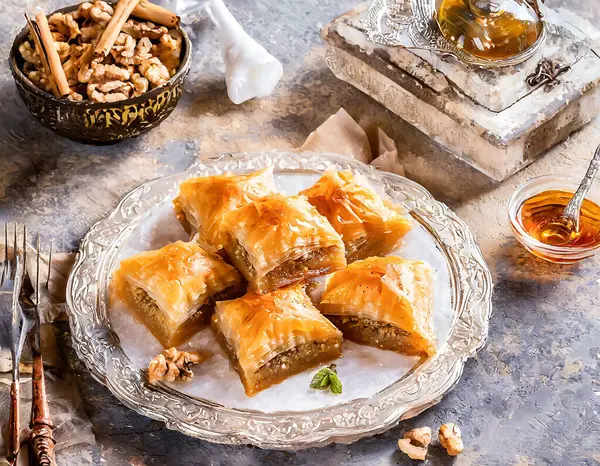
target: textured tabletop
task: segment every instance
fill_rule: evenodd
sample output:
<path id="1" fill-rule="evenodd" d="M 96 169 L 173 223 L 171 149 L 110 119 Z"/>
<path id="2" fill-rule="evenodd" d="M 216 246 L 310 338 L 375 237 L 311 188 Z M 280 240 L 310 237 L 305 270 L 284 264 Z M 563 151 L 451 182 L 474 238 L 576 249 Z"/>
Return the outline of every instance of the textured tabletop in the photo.
<path id="1" fill-rule="evenodd" d="M 600 140 L 600 119 L 595 120 L 534 164 L 499 185 L 491 182 L 479 173 L 457 161 L 400 119 L 350 86 L 335 79 L 324 63 L 324 49 L 318 34 L 320 26 L 353 6 L 352 0 L 264 0 L 227 2 L 244 27 L 284 63 L 284 78 L 272 96 L 235 107 L 227 98 L 219 49 L 214 32 L 207 20 L 198 23 L 192 69 L 181 104 L 160 127 L 137 139 L 106 148 L 84 146 L 56 137 L 33 120 L 19 99 L 6 60 L 13 37 L 23 25 L 23 3 L 34 4 L 32 0 L 3 0 L 0 4 L 0 56 L 6 57 L 0 66 L 0 219 L 20 218 L 41 231 L 62 251 L 74 250 L 89 227 L 114 207 L 120 197 L 143 181 L 186 168 L 196 157 L 220 152 L 298 147 L 310 132 L 342 106 L 364 126 L 379 126 L 396 140 L 407 176 L 423 184 L 439 199 L 451 206 L 468 224 L 479 241 L 494 276 L 495 287 L 488 343 L 475 359 L 468 361 L 459 384 L 437 406 L 385 433 L 350 445 L 336 445 L 296 452 L 276 452 L 241 446 L 221 446 L 188 438 L 127 409 L 89 375 L 64 344 L 64 354 L 69 354 L 87 413 L 93 425 L 96 445 L 63 449 L 58 458 L 61 465 L 101 464 L 244 465 L 406 465 L 414 464 L 397 450 L 397 440 L 407 428 L 428 425 L 435 429 L 443 422 L 456 422 L 462 428 L 466 451 L 454 461 L 433 447 L 427 465 L 599 465 L 600 461 L 600 256 L 571 267 L 551 265 L 532 258 L 513 240 L 506 217 L 506 201 L 516 186 L 530 177 L 550 173 L 584 174 L 587 162 Z M 600 18 L 595 2 L 570 0 L 571 9 L 560 14 L 585 16 L 589 34 Z M 46 12 L 63 5 L 58 0 L 39 0 Z M 559 8 L 565 1 L 554 0 L 550 5 Z"/>

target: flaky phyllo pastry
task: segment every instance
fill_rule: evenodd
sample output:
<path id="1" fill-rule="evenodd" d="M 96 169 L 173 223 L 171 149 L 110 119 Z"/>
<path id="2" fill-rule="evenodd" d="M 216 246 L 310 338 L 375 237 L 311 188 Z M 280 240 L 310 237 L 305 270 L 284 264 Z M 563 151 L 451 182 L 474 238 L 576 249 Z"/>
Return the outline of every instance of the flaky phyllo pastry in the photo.
<path id="1" fill-rule="evenodd" d="M 196 244 L 177 241 L 158 250 L 143 252 L 123 260 L 113 275 L 113 289 L 118 297 L 125 302 L 165 348 L 176 346 L 186 341 L 208 323 L 217 300 L 230 299 L 241 295 L 244 291 L 242 278 L 236 270 L 219 258 L 208 254 Z"/>
<path id="2" fill-rule="evenodd" d="M 409 260 L 394 256 L 374 257 L 352 263 L 348 267 L 333 274 L 328 279 L 319 308 L 343 333 L 345 338 L 358 342 L 411 355 L 429 356 L 435 354 L 435 339 L 432 327 L 432 306 L 433 270 L 429 265 L 422 262 Z"/>
<path id="3" fill-rule="evenodd" d="M 315 206 L 319 212 L 327 218 L 334 228 L 342 237 L 345 245 L 347 260 L 350 262 L 372 256 L 383 255 L 391 252 L 399 246 L 402 238 L 411 228 L 412 222 L 389 202 L 385 202 L 365 181 L 355 178 L 350 171 L 340 171 L 330 170 L 319 179 L 316 184 L 300 193 L 306 196 L 311 204 Z"/>
<path id="4" fill-rule="evenodd" d="M 223 249 L 223 237 L 220 230 L 221 221 L 225 213 L 234 210 L 255 200 L 276 192 L 273 176 L 272 166 L 246 175 L 237 175 L 230 173 L 214 176 L 191 178 L 181 183 L 178 196 L 173 201 L 176 215 L 188 233 L 192 234 L 197 231 L 200 242 L 218 250 Z"/>
<path id="5" fill-rule="evenodd" d="M 326 219 L 322 216 L 301 196 L 286 197 L 279 194 L 274 194 L 268 197 L 258 200 L 225 215 L 222 224 L 222 229 L 228 236 L 225 246 L 228 258 L 245 277 L 253 289 L 259 292 L 266 292 L 295 282 L 302 279 L 322 275 L 346 266 L 344 246 L 343 241 Z"/>
<path id="6" fill-rule="evenodd" d="M 341 354 L 342 333 L 315 308 L 299 283 L 261 295 L 251 292 L 240 298 L 230 301 L 218 302 L 212 320 L 212 326 L 229 356 L 244 385 L 246 394 L 251 396 L 304 370 L 338 358 Z"/>

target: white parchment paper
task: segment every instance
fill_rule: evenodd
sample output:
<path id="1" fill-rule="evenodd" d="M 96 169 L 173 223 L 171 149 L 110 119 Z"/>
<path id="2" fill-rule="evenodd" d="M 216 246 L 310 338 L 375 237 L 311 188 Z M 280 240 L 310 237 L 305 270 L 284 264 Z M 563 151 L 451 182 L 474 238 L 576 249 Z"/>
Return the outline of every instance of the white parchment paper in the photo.
<path id="1" fill-rule="evenodd" d="M 210 328 L 206 328 L 179 349 L 196 349 L 212 355 L 208 361 L 194 368 L 194 379 L 189 382 L 172 383 L 172 387 L 188 395 L 208 400 L 231 408 L 255 410 L 265 412 L 313 410 L 371 396 L 382 390 L 406 374 L 417 362 L 419 358 L 406 356 L 347 341 L 343 342 L 343 357 L 336 361 L 340 378 L 343 384 L 343 391 L 341 395 L 310 389 L 309 384 L 315 370 L 303 372 L 250 398 L 246 396 L 238 376 L 232 368 L 226 355 L 219 346 Z M 402 246 L 394 253 L 407 258 L 426 261 L 437 271 L 434 292 L 434 326 L 438 350 L 443 347 L 448 337 L 453 316 L 450 273 L 446 259 L 426 230 L 415 222 L 414 228 L 408 233 Z M 134 230 L 120 251 L 119 260 L 145 250 L 156 249 L 179 239 L 188 240 L 187 236 L 175 218 L 170 201 L 154 208 L 151 215 Z M 119 335 L 122 347 L 136 368 L 146 368 L 150 360 L 162 351 L 162 347 L 146 328 L 132 316 L 122 303 L 110 301 L 109 317 L 114 330 Z M 320 177 L 315 174 L 301 174 L 284 173 L 275 175 L 278 188 L 285 194 L 292 195 L 312 185 Z"/>

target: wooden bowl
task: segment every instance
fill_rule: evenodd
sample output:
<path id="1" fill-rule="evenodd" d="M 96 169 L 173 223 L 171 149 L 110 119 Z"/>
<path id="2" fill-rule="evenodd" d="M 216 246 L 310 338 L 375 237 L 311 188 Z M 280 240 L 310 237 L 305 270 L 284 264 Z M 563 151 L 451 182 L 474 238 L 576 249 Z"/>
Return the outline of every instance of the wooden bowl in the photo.
<path id="1" fill-rule="evenodd" d="M 10 50 L 9 63 L 19 94 L 29 111 L 44 125 L 59 135 L 78 142 L 100 145 L 114 143 L 137 136 L 160 124 L 175 108 L 183 92 L 184 81 L 189 71 L 191 62 L 191 43 L 186 33 L 179 26 L 178 30 L 182 35 L 181 63 L 177 72 L 168 82 L 137 97 L 113 103 L 74 102 L 59 98 L 38 88 L 22 71 L 24 62 L 18 49 L 28 36 L 30 30 L 26 26 L 16 37 Z M 77 10 L 78 5 L 61 8 L 55 12 L 65 13 Z"/>

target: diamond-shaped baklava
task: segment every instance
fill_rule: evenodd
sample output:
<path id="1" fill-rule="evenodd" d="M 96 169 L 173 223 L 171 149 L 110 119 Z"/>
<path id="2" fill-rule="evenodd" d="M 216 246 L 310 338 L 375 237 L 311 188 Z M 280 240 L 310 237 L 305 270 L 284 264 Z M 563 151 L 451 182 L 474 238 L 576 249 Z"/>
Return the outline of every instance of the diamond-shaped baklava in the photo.
<path id="1" fill-rule="evenodd" d="M 338 358 L 341 354 L 342 333 L 315 308 L 306 294 L 301 284 L 296 284 L 261 295 L 251 292 L 240 298 L 229 301 L 218 302 L 212 320 L 212 327 L 229 356 L 242 381 L 247 395 L 251 396 L 300 372 Z"/>
<path id="2" fill-rule="evenodd" d="M 181 183 L 178 196 L 173 201 L 177 217 L 189 234 L 197 232 L 199 241 L 219 250 L 223 248 L 223 238 L 220 231 L 220 223 L 224 214 L 265 196 L 276 192 L 272 168 L 270 167 L 249 174 L 239 175 L 228 173 L 221 175 L 192 178 Z"/>
<path id="3" fill-rule="evenodd" d="M 345 338 L 357 342 L 410 355 L 429 356 L 435 354 L 435 339 L 432 326 L 432 316 L 433 270 L 428 264 L 418 261 L 409 260 L 394 256 L 373 257 L 350 264 L 347 268 L 336 272 L 329 277 L 319 307 L 322 313 L 343 332 Z"/>
<path id="4" fill-rule="evenodd" d="M 225 246 L 228 258 L 246 278 L 253 289 L 259 292 L 267 292 L 303 279 L 326 274 L 346 266 L 344 246 L 343 241 L 326 219 L 302 196 L 286 196 L 275 194 L 253 202 L 225 215 L 222 224 L 222 229 L 228 236 Z"/>
<path id="5" fill-rule="evenodd" d="M 235 268 L 225 263 L 222 259 L 208 254 L 196 244 L 177 241 L 158 250 L 143 252 L 123 260 L 113 276 L 113 285 L 118 297 L 124 301 L 165 348 L 176 346 L 184 342 L 208 324 L 217 300 L 231 299 L 243 294 L 244 287 L 242 278 Z"/>
<path id="6" fill-rule="evenodd" d="M 350 171 L 341 171 L 329 170 L 313 186 L 301 192 L 318 211 L 327 218 L 337 232 L 342 236 L 346 250 L 346 255 L 348 262 L 372 256 L 383 255 L 391 252 L 398 247 L 403 236 L 410 230 L 412 223 L 402 212 L 388 201 L 384 201 L 368 184 L 366 180 L 353 176 Z"/>

